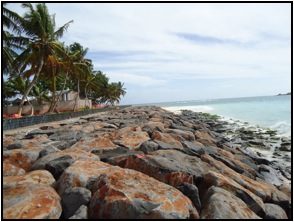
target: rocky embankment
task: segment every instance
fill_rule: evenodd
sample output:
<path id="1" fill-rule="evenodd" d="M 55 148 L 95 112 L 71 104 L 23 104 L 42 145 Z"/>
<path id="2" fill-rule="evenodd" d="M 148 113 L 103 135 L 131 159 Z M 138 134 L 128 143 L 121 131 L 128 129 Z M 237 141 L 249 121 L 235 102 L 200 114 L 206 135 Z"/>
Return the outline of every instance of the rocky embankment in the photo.
<path id="1" fill-rule="evenodd" d="M 291 187 L 282 182 L 284 176 L 266 159 L 246 153 L 242 144 L 234 144 L 221 133 L 223 128 L 217 120 L 209 119 L 202 115 L 186 111 L 180 116 L 156 107 L 131 107 L 123 110 L 100 113 L 92 117 L 84 117 L 73 123 L 45 125 L 36 130 L 24 133 L 4 134 L 3 139 L 3 219 L 288 219 L 292 219 L 291 198 Z"/>

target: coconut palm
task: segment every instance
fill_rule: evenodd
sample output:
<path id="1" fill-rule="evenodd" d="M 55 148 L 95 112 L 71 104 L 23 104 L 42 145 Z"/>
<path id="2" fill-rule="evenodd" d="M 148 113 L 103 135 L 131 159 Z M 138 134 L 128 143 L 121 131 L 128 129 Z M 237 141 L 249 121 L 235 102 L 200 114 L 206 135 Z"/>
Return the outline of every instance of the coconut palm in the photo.
<path id="1" fill-rule="evenodd" d="M 76 111 L 77 106 L 77 102 L 79 98 L 80 94 L 80 84 L 81 80 L 86 79 L 88 79 L 91 75 L 92 74 L 91 70 L 93 66 L 92 65 L 92 60 L 88 59 L 85 58 L 86 55 L 88 51 L 88 48 L 83 49 L 83 46 L 76 42 L 69 46 L 70 49 L 72 62 L 70 66 L 69 66 L 71 71 L 70 75 L 75 84 L 74 85 L 75 90 L 76 88 L 77 94 L 77 95 L 75 99 L 75 102 L 73 111 Z"/>
<path id="2" fill-rule="evenodd" d="M 25 50 L 17 57 L 14 64 L 18 66 L 21 74 L 27 69 L 30 69 L 26 73 L 34 77 L 24 93 L 19 107 L 18 114 L 21 115 L 22 110 L 25 99 L 28 95 L 32 88 L 36 83 L 39 77 L 43 67 L 49 60 L 49 56 L 54 57 L 58 53 L 62 53 L 62 46 L 57 40 L 62 37 L 72 21 L 69 22 L 57 29 L 56 30 L 55 23 L 55 15 L 49 15 L 47 6 L 43 3 L 36 4 L 35 9 L 31 3 L 23 3 L 22 6 L 28 10 L 23 17 L 23 19 L 19 22 L 20 24 L 21 32 L 25 34 L 26 38 L 29 42 L 26 46 Z"/>

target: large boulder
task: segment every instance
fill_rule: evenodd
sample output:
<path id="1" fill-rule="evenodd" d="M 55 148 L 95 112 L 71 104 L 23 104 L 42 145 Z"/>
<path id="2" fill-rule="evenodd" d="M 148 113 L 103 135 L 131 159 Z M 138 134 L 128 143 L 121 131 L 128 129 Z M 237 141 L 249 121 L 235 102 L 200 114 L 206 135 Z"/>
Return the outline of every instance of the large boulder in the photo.
<path id="1" fill-rule="evenodd" d="M 203 180 L 200 185 L 199 188 L 201 194 L 202 194 L 201 198 L 204 199 L 204 195 L 208 189 L 212 186 L 219 187 L 226 190 L 234 195 L 243 201 L 248 207 L 250 209 L 258 215 L 258 216 L 263 217 L 265 214 L 265 207 L 263 202 L 260 197 L 257 196 L 248 190 L 243 187 L 233 180 L 219 173 L 214 172 L 210 171 L 203 176 Z"/>
<path id="2" fill-rule="evenodd" d="M 59 219 L 62 211 L 59 195 L 56 192 L 51 186 L 47 186 L 34 184 L 20 184 L 22 185 L 13 186 L 3 190 L 2 196 L 3 200 L 2 217 L 5 219 L 11 219 L 15 220 L 22 219 Z"/>
<path id="3" fill-rule="evenodd" d="M 10 176 L 15 176 L 20 175 L 25 173 L 25 170 L 17 166 L 16 167 L 17 163 L 13 164 L 7 161 L 4 161 L 2 167 L 3 165 L 2 171 L 2 175 L 3 177 Z"/>
<path id="4" fill-rule="evenodd" d="M 283 220 L 288 219 L 287 215 L 283 209 L 279 206 L 274 204 L 269 203 L 265 203 L 265 206 L 266 214 L 264 218 L 264 219 L 277 220 Z"/>
<path id="5" fill-rule="evenodd" d="M 33 164 L 29 170 L 31 171 L 39 169 L 45 169 L 46 164 L 47 164 L 51 161 L 62 157 L 65 156 L 69 156 L 71 157 L 73 161 L 75 161 L 79 159 L 98 160 L 99 160 L 99 157 L 95 155 L 79 149 L 67 149 L 65 150 L 48 154 L 45 156 L 39 159 Z"/>
<path id="6" fill-rule="evenodd" d="M 8 176 L 3 178 L 3 188 L 8 188 L 18 186 L 16 185 L 29 184 L 44 185 L 51 186 L 55 181 L 52 175 L 48 171 L 44 170 L 36 170 L 36 171 L 25 173 L 21 175 L 15 176 Z"/>
<path id="7" fill-rule="evenodd" d="M 173 138 L 170 134 L 166 133 L 162 133 L 158 131 L 154 131 L 152 135 L 152 139 L 155 140 L 157 140 L 168 144 L 174 147 L 178 147 L 182 148 L 183 147 L 181 143 L 177 140 Z"/>
<path id="8" fill-rule="evenodd" d="M 212 186 L 210 187 L 205 196 L 205 201 L 203 202 L 203 206 L 200 217 L 202 219 L 214 220 L 217 219 L 235 219 L 233 220 L 239 219 L 243 220 L 250 219 L 263 219 L 258 217 L 254 212 L 250 210 L 246 204 L 240 199 L 235 196 L 229 192 L 221 188 Z"/>
<path id="9" fill-rule="evenodd" d="M 132 170 L 113 167 L 117 170 L 110 171 L 105 169 L 103 174 L 100 175 L 92 190 L 93 194 L 89 206 L 89 219 L 198 219 L 199 217 L 197 210 L 193 206 L 192 202 L 178 190 L 172 187 L 158 181 L 142 173 Z"/>
<path id="10" fill-rule="evenodd" d="M 153 152 L 148 155 L 135 155 L 129 156 L 124 167 L 136 170 L 155 178 L 160 181 L 176 187 L 180 185 L 185 182 L 192 184 L 192 183 L 197 184 L 201 181 L 204 174 L 210 170 L 217 171 L 215 168 L 206 163 L 201 161 L 201 159 L 195 156 L 191 156 L 175 150 L 158 150 Z"/>
<path id="11" fill-rule="evenodd" d="M 60 216 L 64 219 L 67 219 L 73 216 L 78 211 L 81 206 L 87 206 L 90 200 L 91 196 L 91 191 L 83 187 L 74 187 L 66 190 L 63 194 L 61 198 L 62 210 L 63 208 L 62 216 Z"/>
<path id="12" fill-rule="evenodd" d="M 66 169 L 60 177 L 59 180 L 58 191 L 61 196 L 62 196 L 65 191 L 69 188 L 78 187 L 83 187 L 89 189 L 91 189 L 93 185 L 99 176 L 101 174 L 106 170 L 111 170 L 113 166 L 109 164 L 96 160 L 82 159 L 75 161 L 71 166 Z"/>

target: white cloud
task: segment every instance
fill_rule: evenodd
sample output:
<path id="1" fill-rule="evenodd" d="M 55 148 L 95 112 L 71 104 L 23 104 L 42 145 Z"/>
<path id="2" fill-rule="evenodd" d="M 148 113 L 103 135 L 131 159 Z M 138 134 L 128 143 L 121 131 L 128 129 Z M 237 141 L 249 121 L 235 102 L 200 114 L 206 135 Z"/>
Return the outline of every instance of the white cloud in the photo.
<path id="1" fill-rule="evenodd" d="M 190 81 L 205 79 L 264 79 L 278 76 L 282 82 L 289 82 L 291 78 L 291 5 L 283 3 L 217 3 L 159 4 L 141 3 L 137 4 L 113 3 L 47 3 L 50 13 L 56 13 L 57 27 L 73 19 L 74 23 L 69 28 L 63 39 L 68 45 L 76 41 L 89 48 L 95 68 L 104 71 L 110 77 L 111 81 L 121 81 L 126 83 L 128 93 L 132 93 L 133 87 L 143 87 L 148 88 L 153 86 L 164 88 L 152 97 L 158 97 L 158 93 L 167 94 L 163 98 L 173 97 L 173 92 L 168 90 L 172 87 L 178 87 L 177 80 Z M 8 4 L 9 8 L 20 10 L 15 4 Z M 180 38 L 181 33 L 191 38 Z M 149 90 L 150 95 L 155 90 Z M 263 91 L 268 92 L 270 88 Z M 186 89 L 190 92 L 194 91 Z M 218 94 L 218 98 L 222 96 Z"/>

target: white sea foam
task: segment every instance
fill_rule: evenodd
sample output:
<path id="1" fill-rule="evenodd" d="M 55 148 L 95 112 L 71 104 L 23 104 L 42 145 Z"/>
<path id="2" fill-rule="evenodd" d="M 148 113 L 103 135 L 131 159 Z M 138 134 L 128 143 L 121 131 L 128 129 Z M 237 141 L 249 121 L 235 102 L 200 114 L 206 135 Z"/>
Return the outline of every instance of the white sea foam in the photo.
<path id="1" fill-rule="evenodd" d="M 283 121 L 282 122 L 278 122 L 271 126 L 270 128 L 274 130 L 277 130 L 280 134 L 280 136 L 291 136 L 291 124 L 287 123 Z"/>
<path id="2" fill-rule="evenodd" d="M 161 107 L 166 110 L 167 110 L 176 114 L 180 114 L 182 111 L 183 110 L 190 110 L 194 112 L 208 112 L 213 110 L 214 108 L 210 106 L 176 106 L 172 107 Z"/>

